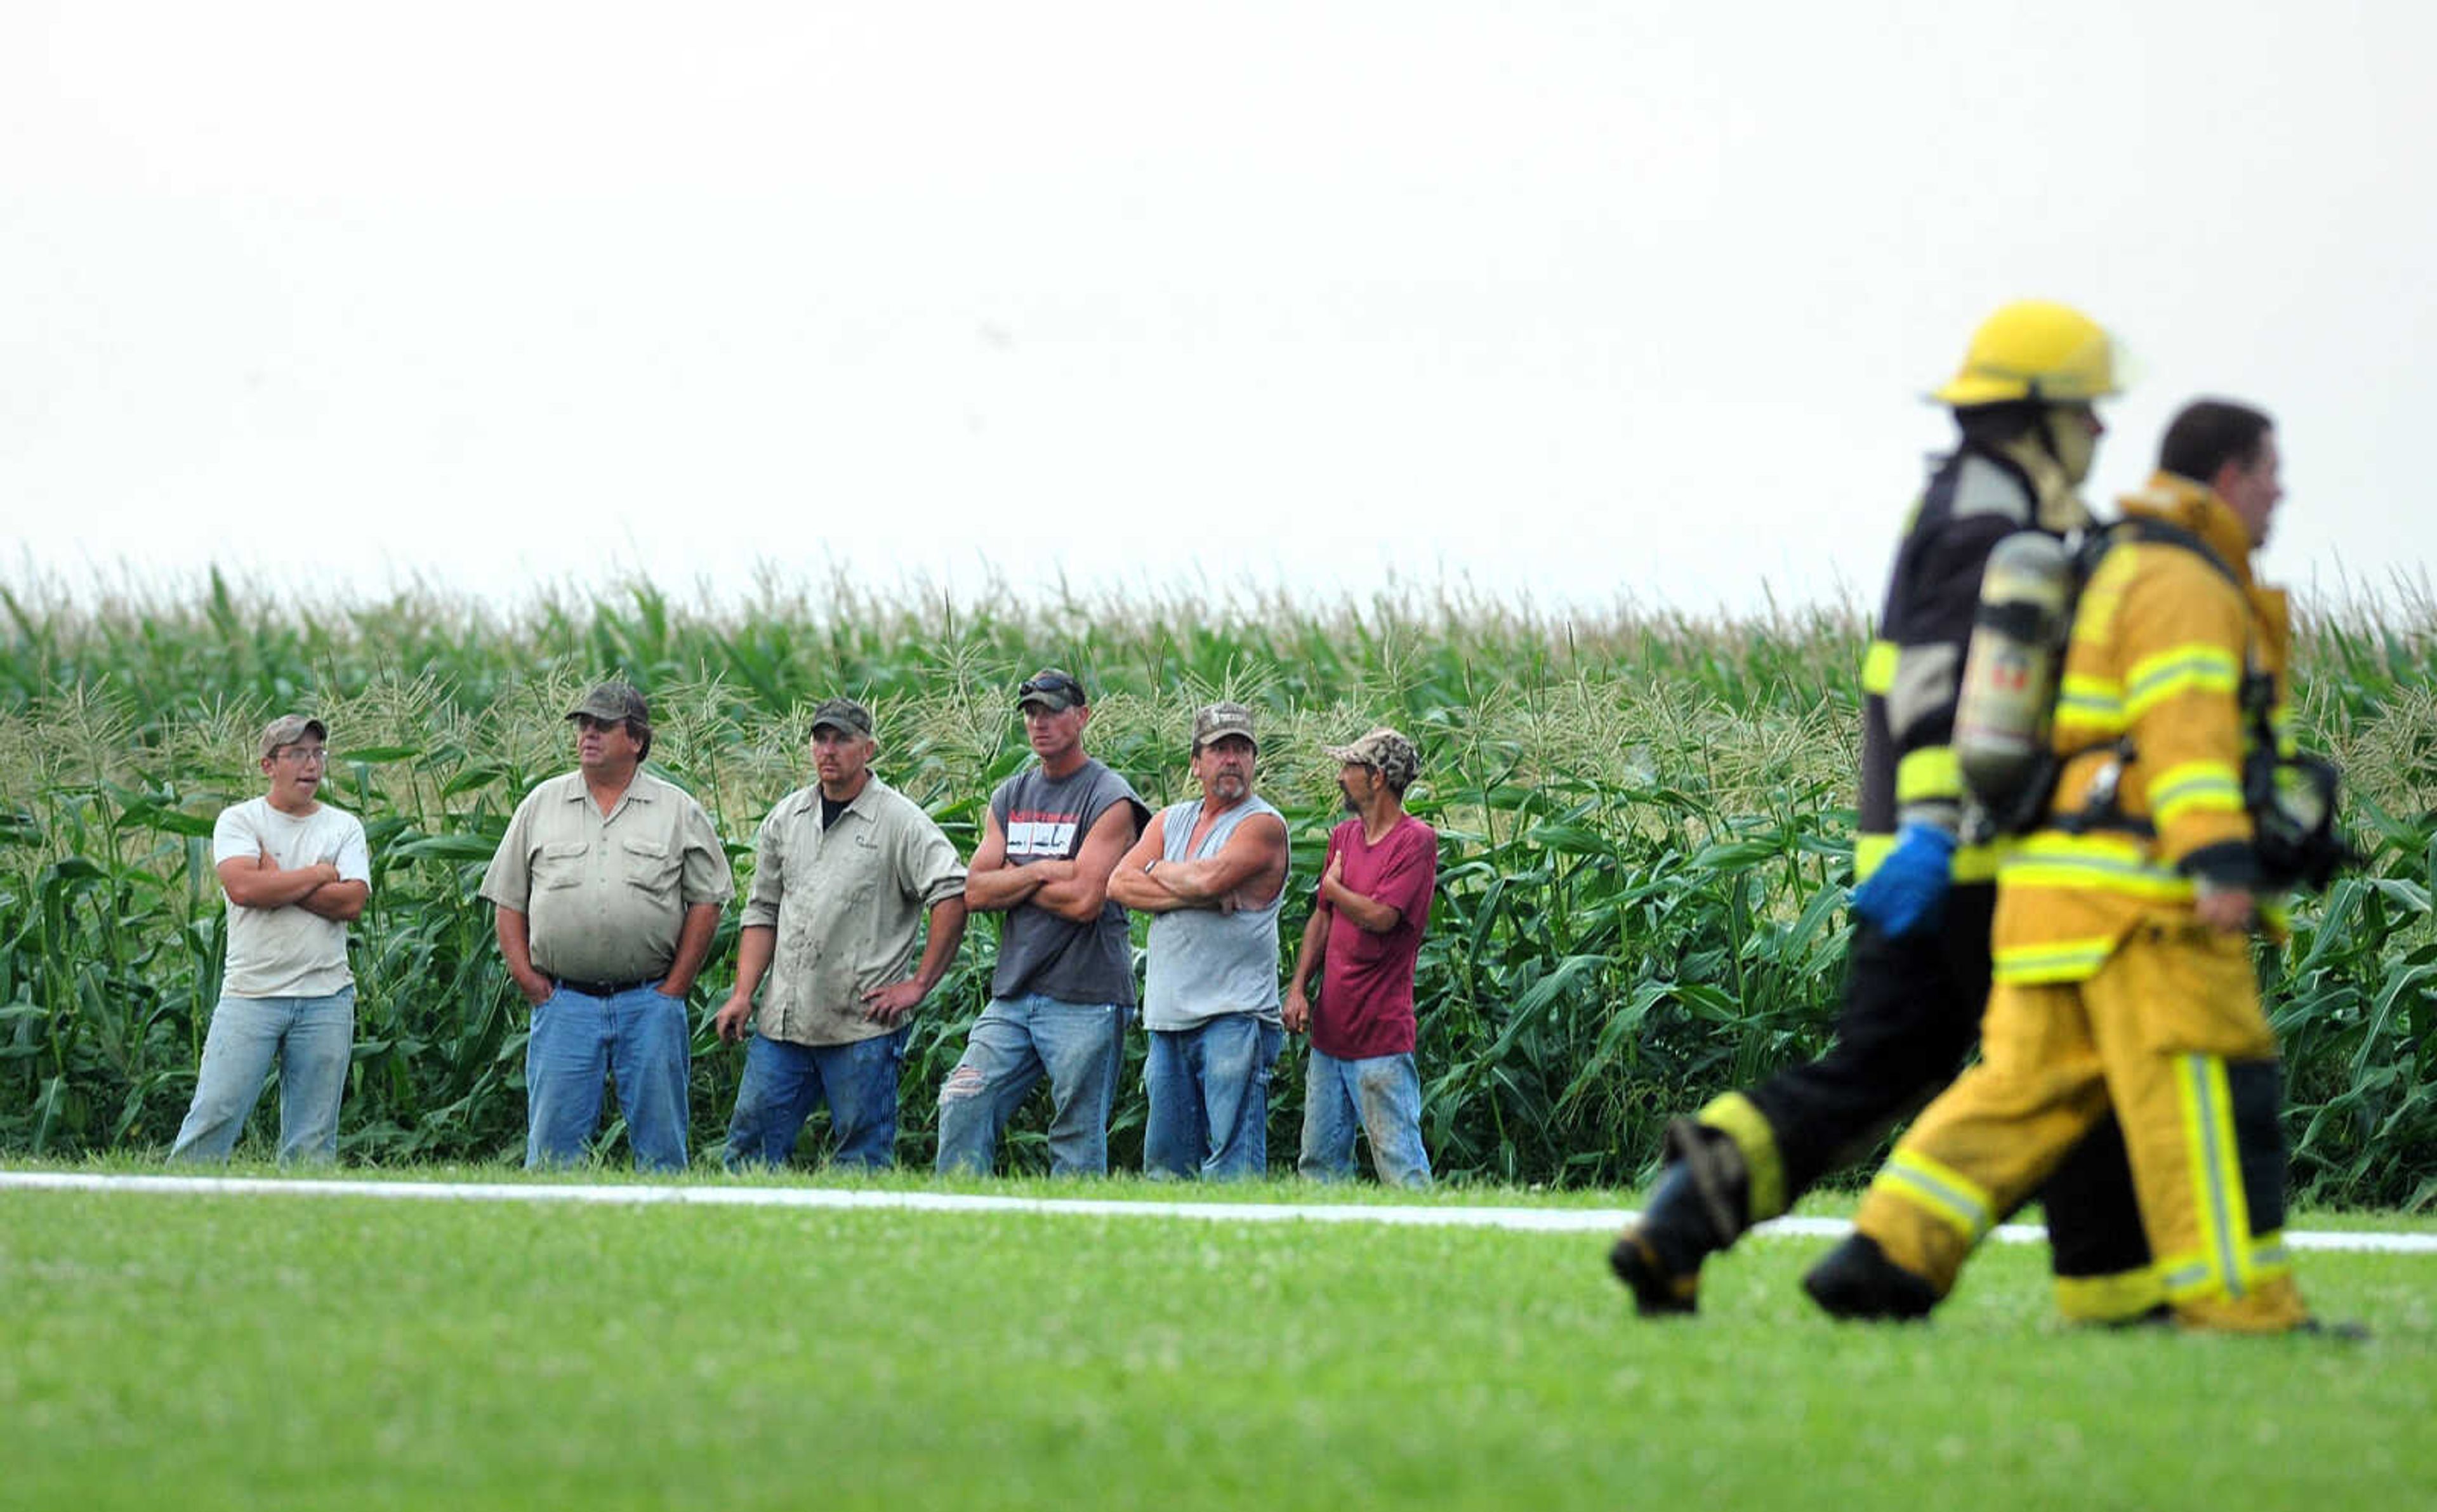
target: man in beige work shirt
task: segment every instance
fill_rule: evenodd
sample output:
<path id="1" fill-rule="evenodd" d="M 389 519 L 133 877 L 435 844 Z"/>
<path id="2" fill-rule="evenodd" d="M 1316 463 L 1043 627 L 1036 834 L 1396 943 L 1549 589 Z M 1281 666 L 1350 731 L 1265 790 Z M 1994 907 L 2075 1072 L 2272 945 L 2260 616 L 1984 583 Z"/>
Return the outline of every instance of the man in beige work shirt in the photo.
<path id="1" fill-rule="evenodd" d="M 604 1073 L 613 1078 L 637 1165 L 642 1169 L 680 1170 L 686 1167 L 691 1032 L 684 1000 L 710 948 L 721 907 L 732 895 L 731 872 L 710 818 L 686 791 L 639 769 L 653 742 L 647 705 L 640 691 L 621 682 L 596 686 L 566 717 L 577 726 L 579 771 L 541 783 L 519 806 L 483 878 L 480 895 L 494 903 L 498 940 L 507 969 L 535 1010 L 527 1049 L 528 1168 L 580 1160 L 601 1116 Z"/>
<path id="2" fill-rule="evenodd" d="M 812 748 L 817 781 L 780 799 L 760 827 L 755 874 L 743 919 L 735 987 L 714 1021 L 724 1041 L 750 1040 L 724 1157 L 731 1171 L 749 1163 L 783 1165 L 816 1101 L 830 1107 L 837 1164 L 877 1169 L 893 1163 L 901 1066 L 911 1027 L 909 1015 L 948 970 L 966 927 L 965 868 L 946 836 L 922 809 L 868 772 L 875 746 L 869 711 L 850 698 L 832 698 L 814 712 Z M 928 938 L 916 967 L 917 940 L 927 910 Z M 757 1015 L 752 998 L 767 973 L 769 985 Z"/>

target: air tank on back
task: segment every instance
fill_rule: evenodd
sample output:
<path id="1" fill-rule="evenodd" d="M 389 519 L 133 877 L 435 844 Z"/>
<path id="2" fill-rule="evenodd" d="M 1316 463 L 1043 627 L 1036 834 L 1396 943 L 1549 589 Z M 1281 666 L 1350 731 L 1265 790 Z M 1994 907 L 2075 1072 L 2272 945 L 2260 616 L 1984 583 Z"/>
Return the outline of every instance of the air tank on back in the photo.
<path id="1" fill-rule="evenodd" d="M 1993 548 L 1986 565 L 1973 630 L 1961 678 L 1952 744 L 1965 791 L 1980 813 L 1972 817 L 1975 840 L 2020 827 L 2037 815 L 2024 810 L 2044 800 L 2052 769 L 2048 745 L 2050 715 L 2073 593 L 2076 563 L 2064 542 L 2039 530 L 2024 530 L 2006 537 Z"/>

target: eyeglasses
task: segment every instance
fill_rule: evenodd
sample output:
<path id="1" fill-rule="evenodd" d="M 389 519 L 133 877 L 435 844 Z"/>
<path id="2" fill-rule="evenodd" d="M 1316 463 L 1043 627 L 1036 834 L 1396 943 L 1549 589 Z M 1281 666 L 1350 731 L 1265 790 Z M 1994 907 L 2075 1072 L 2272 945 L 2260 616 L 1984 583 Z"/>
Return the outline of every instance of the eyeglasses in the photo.
<path id="1" fill-rule="evenodd" d="M 288 746 L 280 749 L 276 754 L 279 758 L 289 760 L 298 765 L 309 765 L 326 762 L 328 752 L 324 746 Z"/>
<path id="2" fill-rule="evenodd" d="M 1027 680 L 1018 688 L 1019 700 L 1038 695 L 1052 695 L 1065 697 L 1076 703 L 1089 702 L 1080 684 L 1067 676 L 1053 676 Z"/>

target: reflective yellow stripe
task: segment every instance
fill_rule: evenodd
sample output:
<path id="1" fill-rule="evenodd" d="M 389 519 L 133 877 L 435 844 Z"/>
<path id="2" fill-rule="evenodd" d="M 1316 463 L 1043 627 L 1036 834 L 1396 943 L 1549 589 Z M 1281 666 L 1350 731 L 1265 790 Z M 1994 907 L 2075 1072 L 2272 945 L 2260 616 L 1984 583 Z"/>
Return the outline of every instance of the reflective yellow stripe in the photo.
<path id="1" fill-rule="evenodd" d="M 2068 673 L 2061 680 L 2056 705 L 2055 723 L 2059 730 L 2083 731 L 2105 736 L 2121 734 L 2126 726 L 2121 685 L 2113 680 L 2084 674 Z"/>
<path id="2" fill-rule="evenodd" d="M 1919 749 L 1901 758 L 1896 769 L 1895 799 L 1900 806 L 1929 800 L 1958 798 L 1963 793 L 1958 760 L 1952 747 L 1940 746 Z"/>
<path id="3" fill-rule="evenodd" d="M 1992 975 L 1996 981 L 2011 983 L 2035 983 L 2087 980 L 2105 965 L 2115 949 L 2117 939 L 2113 935 L 2077 940 L 2002 947 L 1993 951 Z"/>
<path id="4" fill-rule="evenodd" d="M 2057 1277 L 2055 1283 L 2055 1297 L 2060 1313 L 2070 1322 L 2113 1324 L 2135 1320 L 2165 1301 L 2165 1288 L 2155 1268 L 2147 1267 L 2101 1277 Z"/>
<path id="5" fill-rule="evenodd" d="M 1993 880 L 1998 874 L 2005 855 L 2012 848 L 2004 842 L 1993 842 L 1988 844 L 1959 847 L 1954 854 L 1950 869 L 1950 877 L 1956 882 L 1984 882 Z"/>
<path id="6" fill-rule="evenodd" d="M 2010 839 L 2002 839 L 1983 844 L 1957 847 L 1950 862 L 1950 878 L 1956 882 L 1988 882 L 1996 878 L 2007 856 L 2014 849 Z M 1867 831 L 1856 836 L 1854 849 L 1854 882 L 1866 881 L 1885 860 L 1894 846 L 1894 835 Z"/>
<path id="7" fill-rule="evenodd" d="M 2143 660 L 2132 668 L 2125 687 L 2124 713 L 2128 721 L 2136 719 L 2165 699 L 2194 691 L 2232 694 L 2239 687 L 2240 667 L 2235 655 L 2224 648 L 2202 643 L 2179 646 Z"/>
<path id="8" fill-rule="evenodd" d="M 1756 1104 L 1741 1093 L 1726 1093 L 1696 1113 L 1696 1122 L 1727 1133 L 1742 1155 L 1745 1169 L 1746 1224 L 1756 1224 L 1780 1216 L 1786 1208 L 1783 1172 L 1773 1127 Z"/>
<path id="9" fill-rule="evenodd" d="M 1919 1152 L 1900 1146 L 1871 1184 L 1925 1210 L 1960 1235 L 1968 1244 L 1976 1243 L 1989 1230 L 1993 1201 L 1989 1192 L 1967 1176 Z"/>
<path id="10" fill-rule="evenodd" d="M 1872 642 L 1867 652 L 1861 673 L 1861 687 L 1866 694 L 1883 696 L 1892 688 L 1900 653 L 1899 648 L 1892 641 L 1879 639 Z"/>
<path id="11" fill-rule="evenodd" d="M 2045 830 L 2024 841 L 2003 861 L 1999 875 L 2000 884 L 2101 890 L 2155 901 L 2188 901 L 2195 895 L 2192 880 L 2151 860 L 2139 843 L 2109 834 L 2077 836 Z"/>
<path id="12" fill-rule="evenodd" d="M 2162 826 L 2187 813 L 2200 811 L 2240 813 L 2244 806 L 2238 775 L 2231 764 L 2215 761 L 2196 761 L 2180 764 L 2158 774 L 2148 785 L 2148 798 L 2155 822 Z"/>
<path id="13" fill-rule="evenodd" d="M 2187 1172 L 2200 1246 L 2197 1261 L 2207 1277 L 2198 1283 L 2186 1278 L 2182 1295 L 2213 1295 L 2240 1299 L 2253 1280 L 2246 1198 L 2242 1185 L 2231 1094 L 2223 1058 L 2200 1054 L 2181 1056 L 2175 1070 L 2186 1151 Z"/>

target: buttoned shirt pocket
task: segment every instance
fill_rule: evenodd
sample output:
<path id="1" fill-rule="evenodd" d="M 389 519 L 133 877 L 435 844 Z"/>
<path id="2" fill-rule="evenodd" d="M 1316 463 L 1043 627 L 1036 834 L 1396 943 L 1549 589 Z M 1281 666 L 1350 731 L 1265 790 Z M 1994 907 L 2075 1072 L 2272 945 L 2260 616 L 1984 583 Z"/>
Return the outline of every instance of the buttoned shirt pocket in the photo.
<path id="1" fill-rule="evenodd" d="M 588 842 L 576 841 L 546 843 L 540 847 L 532 863 L 533 888 L 536 891 L 578 886 L 584 881 L 587 868 L 587 860 L 591 847 Z"/>
<path id="2" fill-rule="evenodd" d="M 660 842 L 640 837 L 627 837 L 620 841 L 618 857 L 625 883 L 657 901 L 675 898 L 679 882 L 684 857 Z"/>

